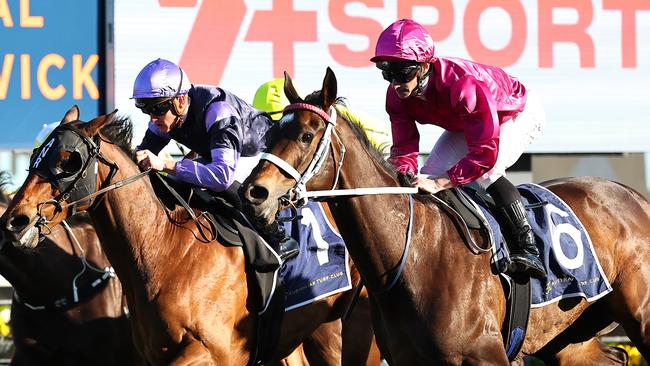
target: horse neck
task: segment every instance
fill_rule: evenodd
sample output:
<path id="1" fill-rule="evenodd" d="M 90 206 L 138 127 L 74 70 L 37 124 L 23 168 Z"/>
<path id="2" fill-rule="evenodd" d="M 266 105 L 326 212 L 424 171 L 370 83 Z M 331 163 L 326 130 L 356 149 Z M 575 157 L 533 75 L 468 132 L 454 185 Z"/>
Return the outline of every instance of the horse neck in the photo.
<path id="1" fill-rule="evenodd" d="M 408 195 L 384 194 L 386 195 L 368 195 L 351 198 L 345 197 L 335 200 L 331 206 L 337 224 L 355 263 L 371 288 L 382 288 L 391 279 L 386 277 L 398 262 L 402 252 L 404 240 L 399 240 L 400 245 L 395 245 L 396 232 L 406 238 L 406 224 L 409 216 Z M 399 183 L 391 172 L 374 157 L 345 122 L 341 122 L 336 130 L 347 151 L 339 179 L 339 188 L 344 189 L 374 187 L 398 187 Z M 338 151 L 338 146 L 334 146 L 333 150 Z"/>
<path id="2" fill-rule="evenodd" d="M 174 239 L 174 234 L 165 212 L 156 197 L 147 176 L 131 183 L 107 192 L 95 209 L 91 213 L 96 229 L 106 255 L 122 280 L 127 282 L 144 284 L 147 278 L 146 286 L 157 287 L 156 282 L 150 280 L 156 276 L 157 271 L 163 271 L 165 266 L 161 264 L 165 257 L 170 254 L 165 250 L 170 248 L 170 244 L 181 239 Z M 116 164 L 119 168 L 111 182 L 119 181 L 138 174 L 137 166 L 116 146 L 102 143 L 101 152 L 106 158 Z M 109 170 L 107 166 L 100 164 L 99 179 L 103 181 L 108 178 Z M 156 288 L 149 288 L 151 292 Z"/>

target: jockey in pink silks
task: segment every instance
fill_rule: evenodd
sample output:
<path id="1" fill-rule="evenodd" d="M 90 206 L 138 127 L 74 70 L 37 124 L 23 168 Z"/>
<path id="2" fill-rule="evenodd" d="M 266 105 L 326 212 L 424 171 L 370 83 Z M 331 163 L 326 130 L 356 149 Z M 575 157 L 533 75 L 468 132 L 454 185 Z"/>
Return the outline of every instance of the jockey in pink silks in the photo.
<path id="1" fill-rule="evenodd" d="M 383 78 L 390 82 L 386 96 L 386 110 L 391 120 L 393 143 L 389 160 L 401 172 L 414 177 L 416 186 L 425 192 L 432 193 L 475 181 L 491 195 L 497 205 L 497 212 L 510 235 L 511 266 L 510 271 L 524 273 L 537 278 L 545 277 L 546 273 L 541 261 L 519 192 L 505 176 L 505 170 L 516 162 L 523 152 L 541 132 L 544 121 L 544 113 L 539 100 L 516 79 L 497 67 L 489 66 L 461 59 L 435 56 L 433 40 L 421 25 L 411 19 L 402 19 L 392 24 L 381 33 L 376 46 L 375 56 L 371 59 L 382 72 Z M 434 124 L 446 130 L 437 141 L 418 176 L 419 133 L 415 123 Z"/>

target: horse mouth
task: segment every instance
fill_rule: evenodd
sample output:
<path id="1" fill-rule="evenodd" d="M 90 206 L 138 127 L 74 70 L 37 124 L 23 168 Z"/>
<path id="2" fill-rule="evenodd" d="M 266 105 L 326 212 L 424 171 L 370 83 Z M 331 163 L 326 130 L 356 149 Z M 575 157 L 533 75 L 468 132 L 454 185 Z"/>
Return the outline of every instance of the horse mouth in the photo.
<path id="1" fill-rule="evenodd" d="M 23 248 L 32 249 L 36 247 L 39 243 L 40 231 L 37 226 L 34 225 L 24 231 L 23 235 L 18 238 L 11 241 L 15 248 Z"/>
<path id="2" fill-rule="evenodd" d="M 268 203 L 257 205 L 246 203 L 243 206 L 243 210 L 246 215 L 251 219 L 251 223 L 258 229 L 263 230 L 273 226 L 276 220 L 276 215 L 278 208 L 277 200 L 273 205 L 269 200 Z"/>

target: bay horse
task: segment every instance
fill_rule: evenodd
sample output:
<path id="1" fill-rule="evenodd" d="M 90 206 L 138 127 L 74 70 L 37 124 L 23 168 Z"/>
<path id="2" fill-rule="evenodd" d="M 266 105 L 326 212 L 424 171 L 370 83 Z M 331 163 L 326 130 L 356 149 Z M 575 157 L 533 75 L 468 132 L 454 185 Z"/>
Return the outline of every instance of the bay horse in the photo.
<path id="1" fill-rule="evenodd" d="M 490 255 L 472 255 L 450 217 L 426 195 L 401 194 L 338 196 L 331 195 L 326 200 L 352 257 L 369 290 L 380 348 L 389 359 L 389 365 L 507 365 L 508 361 L 501 332 L 506 310 L 504 291 L 499 278 L 490 272 Z M 592 303 L 580 298 L 570 298 L 531 310 L 526 339 L 518 360 L 525 355 L 534 355 L 549 364 L 625 364 L 627 355 L 621 350 L 605 346 L 594 336 L 613 322 L 619 322 L 646 359 L 650 358 L 650 204 L 643 196 L 622 184 L 591 177 L 556 179 L 544 185 L 569 205 L 587 229 L 605 275 L 609 278 L 613 291 Z M 268 138 L 266 151 L 274 156 L 259 162 L 242 186 L 245 211 L 262 225 L 273 223 L 278 209 L 295 202 L 299 181 L 312 174 L 301 191 L 400 186 L 400 176 L 369 144 L 360 129 L 339 116 L 334 120 L 332 107 L 337 103 L 337 82 L 334 73 L 328 67 L 321 88 L 303 100 L 296 91 L 289 75 L 285 73 L 285 92 L 291 104 Z M 400 278 L 396 278 L 407 239 L 410 211 L 412 214 L 410 245 Z M 321 158 L 320 170 L 309 170 Z M 329 124 L 331 139 L 323 139 Z M 410 198 L 414 207 L 409 211 Z"/>
<path id="2" fill-rule="evenodd" d="M 10 365 L 18 366 L 38 366 L 61 365 L 79 366 L 100 365 L 112 366 L 133 365 L 135 354 L 122 289 L 118 279 L 108 269 L 110 265 L 100 246 L 99 240 L 87 218 L 82 217 L 71 221 L 69 226 L 55 226 L 37 249 L 29 253 L 4 243 L 0 253 L 0 274 L 12 284 L 15 296 L 11 307 L 11 330 L 15 349 Z M 4 172 L 0 176 L 0 212 L 4 212 L 10 200 L 2 189 L 9 183 L 8 173 Z"/>
<path id="3" fill-rule="evenodd" d="M 56 145 L 45 144 L 33 158 L 32 167 L 48 164 L 50 177 L 45 178 L 32 170 L 0 220 L 0 225 L 6 236 L 14 245 L 30 248 L 37 246 L 39 233 L 44 224 L 52 228 L 74 212 L 70 187 L 83 189 L 93 198 L 74 204 L 76 211 L 87 211 L 92 218 L 103 248 L 121 281 L 127 298 L 136 349 L 148 365 L 248 365 L 254 357 L 258 314 L 261 302 L 257 293 L 251 290 L 251 281 L 245 269 L 245 258 L 241 248 L 221 245 L 218 241 L 206 243 L 200 239 L 188 213 L 180 208 L 168 213 L 155 194 L 148 176 L 142 174 L 130 156 L 129 143 L 124 138 L 132 128 L 130 121 L 113 119 L 115 112 L 97 117 L 89 122 L 79 121 L 79 109 L 75 105 L 65 115 L 59 127 Z M 312 334 L 320 325 L 340 318 L 350 297 L 350 291 L 331 296 L 285 314 L 275 358 L 278 362 Z M 366 323 L 362 332 L 354 335 L 359 338 L 372 338 L 372 328 Z M 105 130 L 113 126 L 110 136 Z M 76 146 L 73 150 L 63 146 Z"/>

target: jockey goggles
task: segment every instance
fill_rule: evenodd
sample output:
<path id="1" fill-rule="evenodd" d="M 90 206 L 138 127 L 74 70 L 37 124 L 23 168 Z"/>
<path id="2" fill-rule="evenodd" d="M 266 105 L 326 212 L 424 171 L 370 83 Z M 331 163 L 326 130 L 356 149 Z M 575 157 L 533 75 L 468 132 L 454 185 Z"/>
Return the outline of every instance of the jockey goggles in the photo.
<path id="1" fill-rule="evenodd" d="M 420 65 L 416 63 L 408 62 L 393 62 L 381 61 L 376 64 L 379 69 L 382 70 L 382 75 L 385 80 L 390 82 L 394 81 L 398 83 L 406 83 L 414 79 L 420 69 Z"/>
<path id="2" fill-rule="evenodd" d="M 173 102 L 173 98 L 171 99 L 167 99 L 157 103 L 153 103 L 149 104 L 144 102 L 140 102 L 136 101 L 136 107 L 140 109 L 144 114 L 156 116 L 161 116 L 167 113 L 171 109 Z"/>

